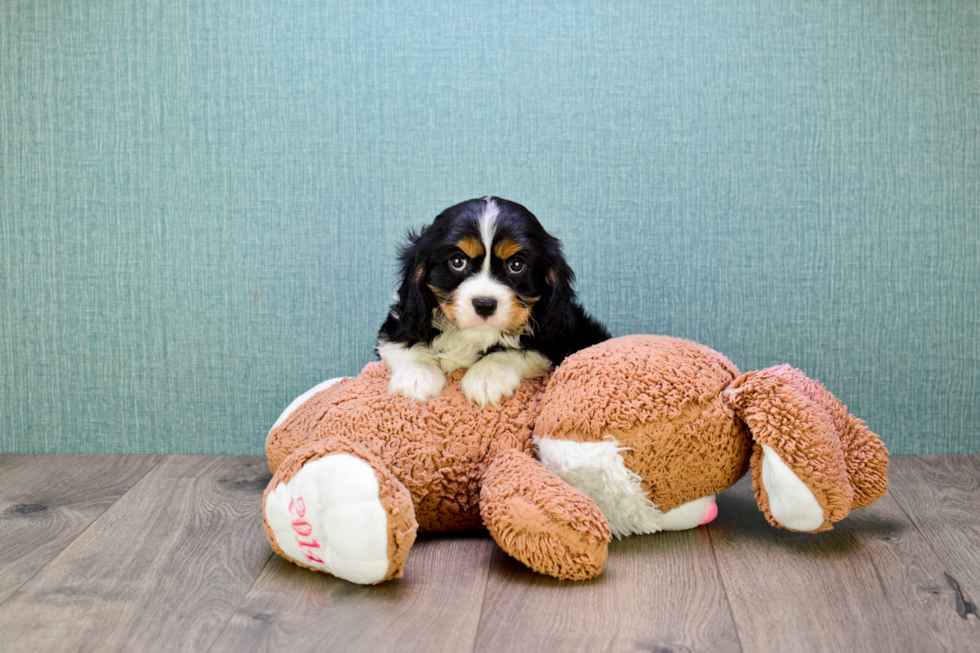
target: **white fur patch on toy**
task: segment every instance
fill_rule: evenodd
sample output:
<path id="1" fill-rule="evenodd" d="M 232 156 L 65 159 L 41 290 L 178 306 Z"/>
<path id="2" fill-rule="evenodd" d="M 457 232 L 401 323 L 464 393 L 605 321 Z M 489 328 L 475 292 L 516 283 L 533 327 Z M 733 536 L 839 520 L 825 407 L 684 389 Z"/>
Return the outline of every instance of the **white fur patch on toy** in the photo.
<path id="1" fill-rule="evenodd" d="M 347 377 L 336 377 L 320 383 L 293 400 L 287 408 L 283 411 L 270 430 L 270 434 L 274 430 L 293 412 L 309 399 L 312 396 L 342 380 Z"/>
<path id="2" fill-rule="evenodd" d="M 387 523 L 387 514 L 379 499 L 379 486 L 373 470 L 367 463 L 352 455 L 336 453 L 308 463 L 286 483 L 280 483 L 268 496 L 265 506 L 266 517 L 279 547 L 289 558 L 355 583 L 370 584 L 382 580 L 389 570 Z"/>
<path id="3" fill-rule="evenodd" d="M 712 521 L 717 515 L 717 506 L 715 502 L 715 495 L 709 495 L 684 504 L 664 514 L 664 530 L 671 531 L 687 530 Z"/>
<path id="4" fill-rule="evenodd" d="M 811 491 L 780 458 L 770 446 L 762 444 L 763 453 L 762 474 L 762 482 L 768 496 L 770 512 L 775 520 L 787 528 L 799 531 L 812 531 L 820 527 L 824 520 L 824 511 Z"/>
<path id="5" fill-rule="evenodd" d="M 643 534 L 661 531 L 665 529 L 665 516 L 646 495 L 641 486 L 641 477 L 627 467 L 618 452 L 624 449 L 619 442 L 610 437 L 603 441 L 582 443 L 535 436 L 534 441 L 538 458 L 544 467 L 593 500 L 608 521 L 613 535 L 618 538 L 632 534 Z"/>

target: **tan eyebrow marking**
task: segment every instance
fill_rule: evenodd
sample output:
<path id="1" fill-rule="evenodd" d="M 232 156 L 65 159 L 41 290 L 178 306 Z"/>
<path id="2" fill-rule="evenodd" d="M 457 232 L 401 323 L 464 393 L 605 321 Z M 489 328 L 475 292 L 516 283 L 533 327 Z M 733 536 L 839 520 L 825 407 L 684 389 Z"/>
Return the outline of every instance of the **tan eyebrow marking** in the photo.
<path id="1" fill-rule="evenodd" d="M 482 243 L 477 239 L 473 237 L 466 237 L 456 243 L 456 246 L 465 254 L 470 258 L 474 259 L 484 254 L 484 248 Z"/>
<path id="2" fill-rule="evenodd" d="M 494 252 L 499 259 L 505 260 L 523 250 L 519 244 L 512 240 L 507 239 L 501 241 L 494 246 Z"/>

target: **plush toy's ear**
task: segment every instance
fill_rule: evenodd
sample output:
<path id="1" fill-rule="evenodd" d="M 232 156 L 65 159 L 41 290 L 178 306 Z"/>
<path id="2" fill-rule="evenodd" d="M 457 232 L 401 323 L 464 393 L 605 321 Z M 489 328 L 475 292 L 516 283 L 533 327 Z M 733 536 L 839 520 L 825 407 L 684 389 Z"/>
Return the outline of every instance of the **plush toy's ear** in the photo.
<path id="1" fill-rule="evenodd" d="M 800 370 L 784 365 L 742 375 L 724 392 L 724 397 L 752 432 L 754 444 L 751 462 L 754 488 L 759 505 L 772 525 L 799 531 L 827 531 L 852 509 L 868 506 L 887 492 L 887 452 L 881 440 L 819 383 L 808 378 Z"/>
<path id="2" fill-rule="evenodd" d="M 400 250 L 399 257 L 401 272 L 401 281 L 397 292 L 398 298 L 396 308 L 402 335 L 413 341 L 427 342 L 432 332 L 432 311 L 435 305 L 432 295 L 425 285 L 427 270 L 427 263 L 423 255 L 421 244 L 426 234 L 426 227 L 417 233 L 409 232 L 408 241 Z"/>

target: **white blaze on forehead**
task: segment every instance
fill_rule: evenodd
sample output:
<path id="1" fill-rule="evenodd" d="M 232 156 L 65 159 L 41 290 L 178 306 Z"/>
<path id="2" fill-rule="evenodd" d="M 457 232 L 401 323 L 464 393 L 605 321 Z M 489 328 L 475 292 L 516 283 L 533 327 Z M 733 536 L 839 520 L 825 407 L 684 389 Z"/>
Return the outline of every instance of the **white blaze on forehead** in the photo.
<path id="1" fill-rule="evenodd" d="M 464 328 L 476 326 L 501 327 L 509 321 L 514 302 L 513 290 L 504 284 L 493 279 L 490 273 L 491 253 L 497 218 L 500 211 L 498 206 L 490 196 L 484 198 L 484 209 L 479 218 L 479 230 L 485 253 L 480 272 L 469 278 L 457 287 L 454 293 L 454 302 L 457 307 L 457 326 Z M 497 309 L 492 316 L 485 318 L 476 314 L 472 302 L 476 297 L 489 297 L 497 300 L 498 304 Z"/>
<path id="2" fill-rule="evenodd" d="M 514 290 L 491 275 L 491 260 L 493 244 L 500 208 L 491 196 L 483 197 L 484 205 L 483 210 L 478 219 L 479 234 L 484 250 L 484 257 L 480 270 L 468 278 L 455 289 L 452 300 L 456 309 L 455 326 L 464 329 L 475 327 L 488 327 L 494 329 L 499 329 L 509 325 L 517 302 Z M 478 297 L 484 297 L 496 299 L 498 303 L 495 313 L 488 317 L 479 316 L 471 303 Z"/>
<path id="3" fill-rule="evenodd" d="M 479 220 L 480 237 L 484 247 L 485 254 L 481 273 L 488 276 L 489 272 L 492 248 L 497 218 L 499 214 L 499 208 L 496 204 L 493 199 L 488 196 L 484 198 L 485 204 L 484 210 Z"/>

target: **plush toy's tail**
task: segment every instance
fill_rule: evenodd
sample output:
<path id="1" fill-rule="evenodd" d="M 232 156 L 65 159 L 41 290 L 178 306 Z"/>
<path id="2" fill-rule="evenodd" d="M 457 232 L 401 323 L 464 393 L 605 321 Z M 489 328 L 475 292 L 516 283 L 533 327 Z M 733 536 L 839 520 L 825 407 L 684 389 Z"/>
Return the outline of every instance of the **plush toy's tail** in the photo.
<path id="1" fill-rule="evenodd" d="M 741 375 L 724 393 L 725 398 L 752 432 L 754 443 L 751 462 L 754 488 L 759 506 L 772 524 L 792 530 L 811 531 L 828 530 L 852 509 L 868 506 L 887 492 L 888 454 L 882 441 L 820 384 L 787 364 Z"/>

